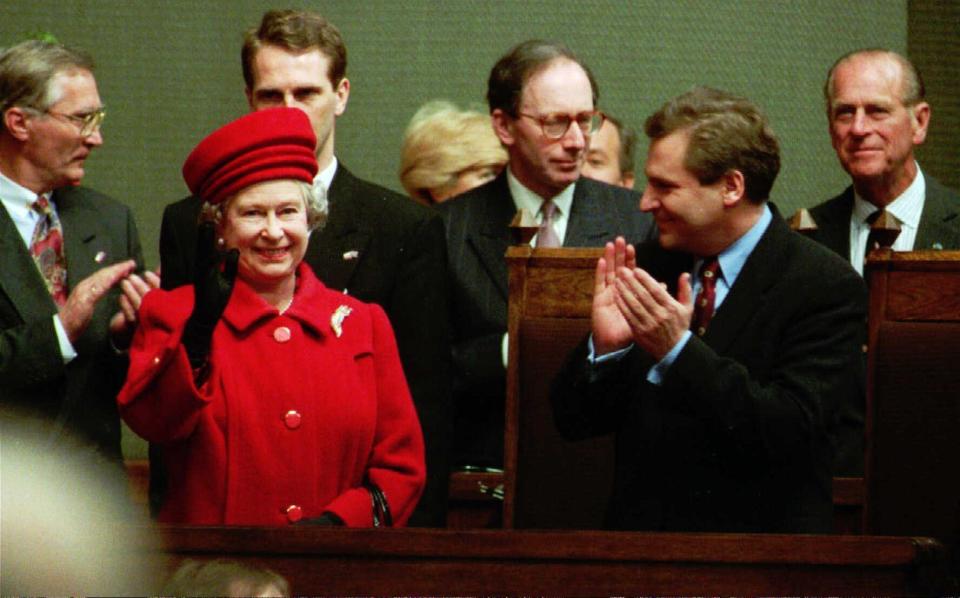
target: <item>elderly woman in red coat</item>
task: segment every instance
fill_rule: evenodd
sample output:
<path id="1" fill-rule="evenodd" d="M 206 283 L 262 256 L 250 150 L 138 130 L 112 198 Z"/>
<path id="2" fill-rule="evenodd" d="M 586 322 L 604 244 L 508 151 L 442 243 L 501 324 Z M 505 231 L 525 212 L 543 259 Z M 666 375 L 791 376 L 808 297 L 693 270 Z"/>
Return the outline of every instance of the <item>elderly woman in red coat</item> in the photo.
<path id="1" fill-rule="evenodd" d="M 140 323 L 131 348 L 129 375 L 118 399 L 121 416 L 136 433 L 161 446 L 169 478 L 167 497 L 157 517 L 162 522 L 195 524 L 282 525 L 304 521 L 352 526 L 403 525 L 416 505 L 425 480 L 423 441 L 389 322 L 381 308 L 326 289 L 303 261 L 311 227 L 324 218 L 311 186 L 316 171 L 315 138 L 307 116 L 296 108 L 278 108 L 251 113 L 217 130 L 200 143 L 183 166 L 187 185 L 206 202 L 198 243 L 198 274 L 194 285 L 146 294 L 139 313 Z"/>

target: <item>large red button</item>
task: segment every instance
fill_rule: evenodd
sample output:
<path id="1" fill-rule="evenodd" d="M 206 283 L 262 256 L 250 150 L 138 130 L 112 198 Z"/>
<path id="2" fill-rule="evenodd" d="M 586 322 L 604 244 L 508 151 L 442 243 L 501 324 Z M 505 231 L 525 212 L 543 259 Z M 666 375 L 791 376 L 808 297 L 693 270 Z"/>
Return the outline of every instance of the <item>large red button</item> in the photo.
<path id="1" fill-rule="evenodd" d="M 295 523 L 301 520 L 303 516 L 302 508 L 297 505 L 291 505 L 287 507 L 285 511 L 287 518 L 290 523 Z"/>
<path id="2" fill-rule="evenodd" d="M 280 326 L 274 330 L 273 336 L 276 341 L 280 343 L 284 343 L 290 340 L 291 336 L 291 332 L 289 328 L 285 326 Z"/>
<path id="3" fill-rule="evenodd" d="M 294 410 L 290 410 L 284 414 L 284 422 L 287 427 L 292 430 L 300 427 L 302 420 L 302 416 L 298 411 Z"/>

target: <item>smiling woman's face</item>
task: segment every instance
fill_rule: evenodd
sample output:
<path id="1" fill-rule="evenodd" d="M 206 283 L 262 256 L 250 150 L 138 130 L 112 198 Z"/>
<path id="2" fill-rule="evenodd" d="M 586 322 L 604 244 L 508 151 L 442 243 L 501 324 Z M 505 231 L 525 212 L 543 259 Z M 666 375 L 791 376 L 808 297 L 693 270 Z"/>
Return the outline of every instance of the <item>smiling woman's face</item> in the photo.
<path id="1" fill-rule="evenodd" d="M 295 275 L 295 270 L 304 257 L 308 240 L 307 210 L 300 182 L 292 180 L 274 180 L 256 184 L 242 190 L 227 202 L 222 221 L 221 235 L 225 243 L 225 249 L 239 249 L 238 276 L 257 290 L 264 290 L 279 285 Z"/>

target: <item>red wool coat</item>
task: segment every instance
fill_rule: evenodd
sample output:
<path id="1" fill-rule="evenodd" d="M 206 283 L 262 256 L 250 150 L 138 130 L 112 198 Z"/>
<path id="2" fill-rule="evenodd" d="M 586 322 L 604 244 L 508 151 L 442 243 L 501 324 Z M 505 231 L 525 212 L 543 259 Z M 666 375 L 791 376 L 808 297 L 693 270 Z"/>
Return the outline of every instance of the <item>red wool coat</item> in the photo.
<path id="1" fill-rule="evenodd" d="M 420 427 L 401 367 L 391 326 L 381 308 L 326 289 L 306 265 L 300 264 L 293 304 L 282 316 L 239 279 L 212 340 L 209 379 L 197 389 L 180 339 L 194 301 L 191 285 L 171 291 L 154 290 L 147 294 L 140 310 L 140 322 L 132 343 L 128 378 L 118 398 L 121 416 L 138 435 L 161 445 L 169 479 L 168 497 L 157 519 L 169 523 L 279 526 L 332 511 L 350 526 L 372 526 L 371 495 L 362 485 L 366 479 L 383 489 L 396 525 L 404 525 L 415 506 L 425 481 L 424 449 Z"/>

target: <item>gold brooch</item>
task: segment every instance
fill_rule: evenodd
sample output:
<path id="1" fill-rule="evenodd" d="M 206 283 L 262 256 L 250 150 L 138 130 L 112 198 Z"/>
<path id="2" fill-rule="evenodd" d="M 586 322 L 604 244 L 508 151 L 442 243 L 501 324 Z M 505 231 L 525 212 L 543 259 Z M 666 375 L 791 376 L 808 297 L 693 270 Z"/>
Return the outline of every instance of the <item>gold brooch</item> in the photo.
<path id="1" fill-rule="evenodd" d="M 331 316 L 331 327 L 338 339 L 342 334 L 342 324 L 346 317 L 352 312 L 352 308 L 345 305 L 340 305 Z"/>

